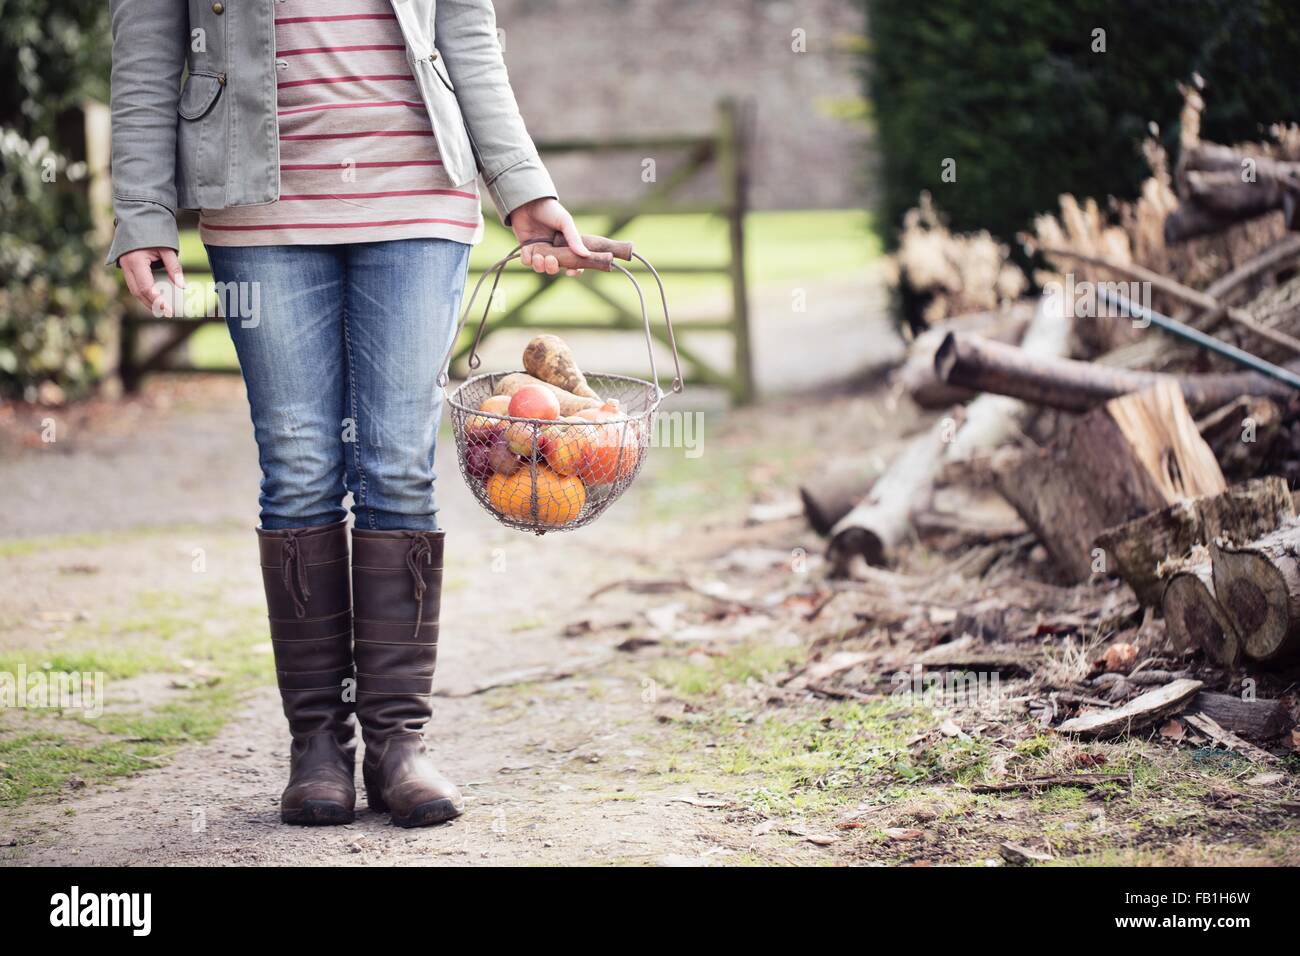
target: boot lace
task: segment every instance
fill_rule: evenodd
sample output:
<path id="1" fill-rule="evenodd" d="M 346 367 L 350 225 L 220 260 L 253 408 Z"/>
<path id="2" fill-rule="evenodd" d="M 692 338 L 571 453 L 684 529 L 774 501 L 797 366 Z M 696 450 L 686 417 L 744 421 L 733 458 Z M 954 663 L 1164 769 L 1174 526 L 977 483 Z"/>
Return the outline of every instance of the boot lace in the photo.
<path id="1" fill-rule="evenodd" d="M 413 586 L 413 596 L 417 604 L 417 619 L 415 625 L 414 637 L 418 638 L 423 621 L 423 599 L 428 586 L 420 567 L 420 562 L 432 565 L 432 546 L 426 535 L 417 532 L 413 537 L 406 556 L 406 564 L 412 576 Z"/>
<path id="2" fill-rule="evenodd" d="M 306 602 L 311 596 L 306 566 L 296 531 L 290 530 L 286 532 L 282 550 L 282 573 L 284 587 L 293 599 L 297 618 L 303 618 L 306 613 Z"/>

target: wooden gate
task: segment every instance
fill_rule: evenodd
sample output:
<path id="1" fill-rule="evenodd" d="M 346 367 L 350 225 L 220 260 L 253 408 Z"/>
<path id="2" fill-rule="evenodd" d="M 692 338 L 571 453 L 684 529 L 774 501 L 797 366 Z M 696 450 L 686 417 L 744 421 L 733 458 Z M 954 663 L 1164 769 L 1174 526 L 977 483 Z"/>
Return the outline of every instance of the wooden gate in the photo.
<path id="1" fill-rule="evenodd" d="M 747 211 L 749 140 L 748 110 L 732 99 L 718 104 L 716 129 L 709 134 L 538 141 L 539 152 L 544 156 L 580 153 L 675 153 L 684 157 L 668 176 L 653 185 L 639 202 L 626 206 L 568 207 L 577 216 L 600 216 L 606 221 L 594 231 L 613 237 L 622 234 L 642 215 L 709 213 L 724 218 L 727 224 L 727 256 L 717 264 L 657 266 L 662 274 L 716 275 L 725 277 L 729 285 L 730 314 L 677 324 L 677 343 L 687 383 L 724 387 L 735 403 L 747 403 L 754 395 L 746 284 L 744 219 Z M 157 372 L 200 371 L 175 361 L 192 335 L 205 324 L 224 321 L 216 316 L 170 319 L 140 314 L 140 309 L 128 307 L 121 324 L 119 371 L 125 389 L 137 389 L 144 375 Z M 542 329 L 548 326 L 533 315 L 533 306 L 555 286 L 556 278 L 527 273 L 537 283 L 503 314 L 490 320 L 484 337 L 502 329 Z M 576 284 L 604 302 L 611 312 L 606 319 L 564 323 L 563 330 L 639 331 L 640 319 L 594 282 L 582 281 Z M 690 345 L 693 332 L 729 332 L 733 343 L 733 362 L 730 370 L 715 367 Z M 717 172 L 718 199 L 708 202 L 685 202 L 676 197 L 710 166 Z M 211 283 L 211 274 L 196 264 L 186 266 L 187 282 Z M 167 331 L 145 349 L 141 345 L 140 329 L 161 326 Z M 459 370 L 472 342 L 467 334 L 453 352 L 453 370 Z M 666 344 L 668 335 L 661 323 L 652 323 L 653 334 Z M 505 229 L 495 217 L 488 216 L 489 228 Z M 237 371 L 233 369 L 202 369 L 211 372 Z"/>

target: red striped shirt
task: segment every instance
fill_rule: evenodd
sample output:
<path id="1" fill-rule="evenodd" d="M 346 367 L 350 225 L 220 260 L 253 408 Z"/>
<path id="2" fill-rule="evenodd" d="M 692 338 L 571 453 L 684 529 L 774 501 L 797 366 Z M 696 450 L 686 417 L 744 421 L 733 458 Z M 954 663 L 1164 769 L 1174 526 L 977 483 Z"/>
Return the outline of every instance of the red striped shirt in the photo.
<path id="1" fill-rule="evenodd" d="M 279 200 L 269 204 L 202 211 L 200 225 L 203 241 L 216 245 L 314 244 L 433 236 L 477 243 L 483 228 L 477 184 L 451 183 L 440 161 L 426 109 L 406 55 L 406 47 L 389 0 L 284 0 L 275 19 L 281 190 Z"/>

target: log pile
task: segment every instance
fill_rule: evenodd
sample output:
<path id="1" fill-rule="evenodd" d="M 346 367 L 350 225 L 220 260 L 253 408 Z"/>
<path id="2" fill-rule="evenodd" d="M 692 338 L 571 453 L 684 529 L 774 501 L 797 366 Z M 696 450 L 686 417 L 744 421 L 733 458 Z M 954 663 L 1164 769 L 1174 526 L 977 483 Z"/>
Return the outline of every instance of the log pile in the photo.
<path id="1" fill-rule="evenodd" d="M 819 478 L 801 490 L 808 522 L 826 541 L 829 569 L 847 592 L 860 591 L 862 625 L 892 628 L 898 664 L 907 662 L 898 627 L 926 637 L 913 658 L 926 667 L 993 669 L 1050 690 L 1047 718 L 1063 732 L 1092 737 L 1158 731 L 1180 713 L 1183 733 L 1258 758 L 1253 742 L 1273 739 L 1293 726 L 1294 679 L 1300 675 L 1300 523 L 1294 495 L 1300 478 L 1300 155 L 1300 128 L 1276 127 L 1268 143 L 1221 145 L 1200 140 L 1201 91 L 1186 86 L 1179 153 L 1172 163 L 1154 134 L 1144 146 L 1152 173 L 1136 202 L 1103 203 L 1063 196 L 1058 214 L 1041 217 L 1022 239 L 1040 292 L 1010 303 L 991 276 L 1006 274 L 981 235 L 968 244 L 941 235 L 929 205 L 916 215 L 904 273 L 921 277 L 925 247 L 944 253 L 943 280 L 922 311 L 910 355 L 893 379 L 893 395 L 912 398 L 925 425 L 882 452 L 882 468 Z M 1043 645 L 1069 638 L 1100 640 L 1103 649 L 1084 667 L 1043 656 Z M 953 260 L 965 248 L 987 258 L 979 288 L 964 293 Z M 1275 696 L 1257 701 L 1241 688 L 1272 680 Z M 1099 310 L 1124 299 L 1143 307 L 1130 313 Z"/>

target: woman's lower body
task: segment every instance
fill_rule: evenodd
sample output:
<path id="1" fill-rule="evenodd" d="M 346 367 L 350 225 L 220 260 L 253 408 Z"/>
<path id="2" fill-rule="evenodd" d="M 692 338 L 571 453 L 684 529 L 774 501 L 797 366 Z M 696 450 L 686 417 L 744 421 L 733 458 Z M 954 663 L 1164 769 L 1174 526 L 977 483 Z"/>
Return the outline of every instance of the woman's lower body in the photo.
<path id="1" fill-rule="evenodd" d="M 434 498 L 434 452 L 442 405 L 437 378 L 452 343 L 470 246 L 445 239 L 408 239 L 374 243 L 301 246 L 208 246 L 209 256 L 247 387 L 262 473 L 260 551 L 279 686 L 293 741 L 289 784 L 281 799 L 282 820 L 294 823 L 348 823 L 354 815 L 355 714 L 366 746 L 363 773 L 369 805 L 407 827 L 441 822 L 461 812 L 461 795 L 434 767 L 424 748 L 423 730 L 430 718 L 437 643 L 443 544 Z M 344 498 L 351 494 L 354 525 L 349 535 Z"/>

